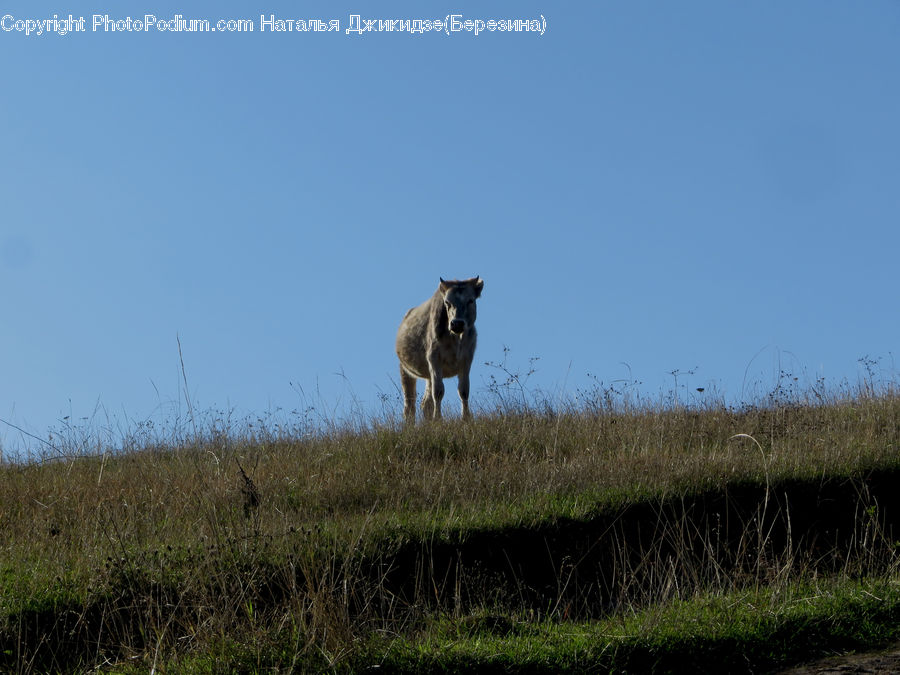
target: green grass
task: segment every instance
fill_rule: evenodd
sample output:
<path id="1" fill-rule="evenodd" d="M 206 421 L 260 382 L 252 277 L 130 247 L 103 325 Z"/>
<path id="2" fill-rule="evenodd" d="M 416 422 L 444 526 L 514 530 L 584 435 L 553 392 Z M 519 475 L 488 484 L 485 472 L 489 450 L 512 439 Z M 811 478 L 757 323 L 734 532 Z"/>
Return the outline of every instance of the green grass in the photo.
<path id="1" fill-rule="evenodd" d="M 721 596 L 699 597 L 604 620 L 588 622 L 554 621 L 532 622 L 525 619 L 487 615 L 468 622 L 441 619 L 411 638 L 403 638 L 376 645 L 368 662 L 361 658 L 356 665 L 361 668 L 375 663 L 391 672 L 466 672 L 476 664 L 480 672 L 758 672 L 834 652 L 870 648 L 900 638 L 900 585 L 894 582 L 866 580 L 791 585 L 774 594 L 767 590 L 737 592 Z"/>
<path id="2" fill-rule="evenodd" d="M 98 667 L 111 671 L 248 672 L 356 671 L 372 664 L 403 672 L 464 670 L 609 672 L 676 671 L 684 663 L 712 669 L 730 653 L 742 655 L 729 667 L 763 669 L 834 649 L 860 648 L 897 637 L 896 528 L 900 504 L 893 487 L 900 476 L 900 398 L 865 391 L 812 404 L 784 403 L 751 408 L 585 405 L 482 415 L 470 423 L 450 422 L 406 428 L 390 423 L 311 434 L 213 426 L 206 432 L 163 442 L 149 438 L 121 453 L 77 439 L 100 454 L 85 455 L 69 449 L 66 460 L 0 466 L 0 670 L 17 672 L 80 671 Z"/>

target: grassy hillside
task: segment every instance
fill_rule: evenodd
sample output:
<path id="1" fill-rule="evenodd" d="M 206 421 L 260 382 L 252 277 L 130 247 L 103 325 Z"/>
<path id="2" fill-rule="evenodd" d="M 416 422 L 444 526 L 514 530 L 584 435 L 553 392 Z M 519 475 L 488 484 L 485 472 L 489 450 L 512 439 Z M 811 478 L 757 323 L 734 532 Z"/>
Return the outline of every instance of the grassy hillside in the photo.
<path id="1" fill-rule="evenodd" d="M 757 672 L 828 650 L 872 645 L 900 636 L 896 522 L 900 515 L 900 397 L 863 390 L 814 405 L 773 401 L 758 407 L 603 406 L 602 399 L 558 411 L 546 406 L 410 428 L 389 424 L 305 434 L 247 425 L 238 430 L 216 426 L 172 443 L 147 438 L 118 453 L 83 438 L 66 459 L 0 465 L 0 670 L 18 672 L 77 671 L 259 672 L 358 671 L 373 665 L 400 672 L 484 670 L 499 672 L 741 670 Z"/>

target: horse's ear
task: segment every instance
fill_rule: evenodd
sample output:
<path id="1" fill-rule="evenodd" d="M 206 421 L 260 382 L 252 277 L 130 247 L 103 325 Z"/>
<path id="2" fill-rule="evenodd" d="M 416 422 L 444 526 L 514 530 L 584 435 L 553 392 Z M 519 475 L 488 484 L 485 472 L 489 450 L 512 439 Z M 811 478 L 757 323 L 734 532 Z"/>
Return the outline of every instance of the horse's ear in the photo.
<path id="1" fill-rule="evenodd" d="M 482 290 L 484 286 L 484 282 L 479 276 L 475 276 L 473 283 L 473 286 L 475 290 L 475 298 L 480 297 Z"/>
<path id="2" fill-rule="evenodd" d="M 452 286 L 452 282 L 449 282 L 442 279 L 444 278 L 439 277 L 440 281 L 439 289 L 443 292 L 447 291 Z"/>

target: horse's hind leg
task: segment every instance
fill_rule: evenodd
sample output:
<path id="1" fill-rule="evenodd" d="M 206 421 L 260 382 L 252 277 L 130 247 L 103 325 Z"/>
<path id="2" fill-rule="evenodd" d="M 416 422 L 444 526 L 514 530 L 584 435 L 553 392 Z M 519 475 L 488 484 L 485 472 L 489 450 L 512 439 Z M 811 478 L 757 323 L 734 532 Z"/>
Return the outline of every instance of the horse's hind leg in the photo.
<path id="1" fill-rule="evenodd" d="M 400 370 L 401 376 L 401 383 L 404 399 L 404 414 L 405 422 L 410 424 L 415 423 L 416 407 L 416 387 L 417 389 L 416 377 L 410 374 L 401 366 Z"/>

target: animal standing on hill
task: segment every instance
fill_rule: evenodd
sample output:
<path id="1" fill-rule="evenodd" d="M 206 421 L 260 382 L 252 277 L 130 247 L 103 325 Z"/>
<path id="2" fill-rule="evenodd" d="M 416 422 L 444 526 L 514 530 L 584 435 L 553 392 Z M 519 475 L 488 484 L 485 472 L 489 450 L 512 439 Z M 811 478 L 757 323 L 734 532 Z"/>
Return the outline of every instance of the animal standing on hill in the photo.
<path id="1" fill-rule="evenodd" d="M 438 289 L 430 299 L 406 313 L 399 328 L 396 341 L 396 350 L 400 363 L 401 382 L 404 396 L 404 417 L 409 424 L 415 422 L 417 377 L 426 380 L 425 392 L 421 404 L 425 420 L 441 418 L 441 403 L 444 393 L 443 377 L 458 377 L 458 391 L 462 406 L 463 419 L 469 418 L 469 375 L 476 347 L 476 300 L 480 295 L 485 282 L 477 276 L 466 280 L 441 281 Z"/>

